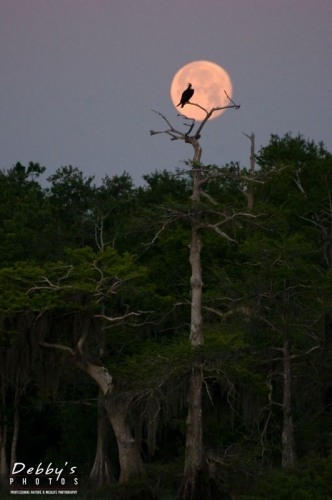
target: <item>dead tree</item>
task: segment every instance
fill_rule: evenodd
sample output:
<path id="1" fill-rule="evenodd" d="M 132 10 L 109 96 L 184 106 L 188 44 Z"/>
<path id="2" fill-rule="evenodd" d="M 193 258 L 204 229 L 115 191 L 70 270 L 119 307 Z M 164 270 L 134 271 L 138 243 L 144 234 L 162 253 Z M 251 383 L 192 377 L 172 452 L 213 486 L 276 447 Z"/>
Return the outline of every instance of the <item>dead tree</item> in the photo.
<path id="1" fill-rule="evenodd" d="M 227 109 L 237 109 L 241 107 L 230 100 L 230 106 L 212 108 L 209 112 L 198 104 L 188 103 L 188 105 L 197 106 L 205 112 L 206 116 L 194 132 L 195 120 L 184 115 L 179 115 L 187 121 L 183 124 L 188 127 L 188 132 L 183 132 L 174 128 L 165 116 L 159 112 L 155 111 L 167 124 L 168 128 L 162 131 L 156 131 L 150 130 L 150 136 L 162 133 L 170 136 L 172 141 L 181 140 L 193 147 L 194 152 L 193 159 L 191 163 L 193 178 L 191 201 L 192 201 L 190 254 L 189 258 L 191 269 L 190 287 L 191 291 L 191 319 L 189 340 L 192 348 L 194 349 L 204 344 L 202 309 L 202 295 L 203 285 L 201 263 L 201 254 L 202 246 L 200 234 L 202 228 L 208 227 L 229 240 L 233 240 L 219 227 L 228 219 L 224 217 L 220 223 L 212 224 L 202 223 L 200 219 L 200 207 L 201 195 L 211 198 L 203 192 L 202 186 L 212 179 L 229 177 L 234 175 L 226 172 L 204 173 L 201 162 L 202 149 L 199 142 L 203 127 L 215 111 Z M 209 499 L 217 499 L 216 487 L 211 479 L 206 476 L 204 464 L 203 449 L 202 393 L 203 381 L 203 369 L 200 357 L 196 355 L 196 359 L 192 366 L 187 400 L 188 406 L 185 460 L 184 472 L 181 486 L 178 495 L 178 500 Z"/>
<path id="2" fill-rule="evenodd" d="M 256 153 L 255 155 L 255 136 L 253 132 L 250 135 L 243 133 L 250 141 L 251 145 L 250 162 L 250 175 L 253 176 L 255 175 Z M 254 206 L 253 184 L 251 181 L 248 185 L 247 189 L 244 193 L 247 199 L 247 206 L 248 210 L 252 210 Z"/>

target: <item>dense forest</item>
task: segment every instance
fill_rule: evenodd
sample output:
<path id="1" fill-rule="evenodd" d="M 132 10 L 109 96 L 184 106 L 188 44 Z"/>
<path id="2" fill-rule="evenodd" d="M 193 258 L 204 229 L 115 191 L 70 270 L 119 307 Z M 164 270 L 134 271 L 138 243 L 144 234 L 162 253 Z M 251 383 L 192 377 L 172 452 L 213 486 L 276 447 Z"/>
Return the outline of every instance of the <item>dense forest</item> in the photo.
<path id="1" fill-rule="evenodd" d="M 332 491 L 332 156 L 323 145 L 289 133 L 282 137 L 272 135 L 268 144 L 254 151 L 254 135 L 248 136 L 251 157 L 246 168 L 236 163 L 221 166 L 201 164 L 197 148 L 199 135 L 183 137 L 195 149 L 194 159 L 175 172 L 156 171 L 144 177 L 144 186 L 135 186 L 127 172 L 103 179 L 99 186 L 74 166 L 61 167 L 42 184 L 39 177 L 47 170 L 38 163 L 19 164 L 0 172 L 0 399 L 0 481 L 4 499 L 15 463 L 31 466 L 74 467 L 79 477 L 78 498 L 225 500 L 331 500 Z"/>

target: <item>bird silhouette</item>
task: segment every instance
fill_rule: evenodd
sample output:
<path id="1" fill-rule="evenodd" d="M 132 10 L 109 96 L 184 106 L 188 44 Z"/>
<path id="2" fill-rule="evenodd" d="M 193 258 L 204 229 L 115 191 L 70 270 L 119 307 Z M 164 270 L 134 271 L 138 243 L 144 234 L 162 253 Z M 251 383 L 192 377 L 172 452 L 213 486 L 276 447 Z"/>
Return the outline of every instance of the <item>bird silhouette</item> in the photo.
<path id="1" fill-rule="evenodd" d="M 182 94 L 181 99 L 177 107 L 181 105 L 182 109 L 183 108 L 185 104 L 189 102 L 190 98 L 193 96 L 194 92 L 194 90 L 191 83 L 188 83 L 188 87 L 187 88 Z"/>

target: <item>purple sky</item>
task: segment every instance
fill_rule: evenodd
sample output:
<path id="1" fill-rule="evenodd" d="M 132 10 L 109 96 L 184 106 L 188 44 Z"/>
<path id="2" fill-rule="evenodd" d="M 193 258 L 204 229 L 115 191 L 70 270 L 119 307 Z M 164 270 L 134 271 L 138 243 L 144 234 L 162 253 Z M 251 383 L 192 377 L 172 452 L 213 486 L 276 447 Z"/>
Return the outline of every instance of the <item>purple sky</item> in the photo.
<path id="1" fill-rule="evenodd" d="M 231 77 L 234 89 L 233 98 L 241 107 L 239 111 L 231 110 L 207 124 L 201 141 L 204 163 L 223 164 L 232 160 L 248 166 L 250 143 L 241 133 L 256 133 L 257 147 L 267 144 L 271 133 L 282 135 L 289 131 L 324 143 L 332 151 L 331 103 L 332 83 L 332 0 L 37 0 L 0 0 L 0 83 L 1 99 L 0 168 L 9 168 L 18 161 L 25 164 L 31 161 L 46 165 L 48 176 L 61 166 L 70 164 L 83 170 L 86 175 L 95 175 L 97 184 L 104 175 L 120 174 L 125 170 L 132 175 L 136 183 L 141 183 L 142 175 L 163 169 L 172 170 L 193 155 L 190 147 L 182 142 L 170 142 L 167 136 L 149 136 L 149 129 L 164 129 L 165 125 L 150 108 L 163 112 L 176 126 L 180 123 L 170 99 L 169 88 L 174 75 L 184 64 L 204 58 L 223 66 Z"/>

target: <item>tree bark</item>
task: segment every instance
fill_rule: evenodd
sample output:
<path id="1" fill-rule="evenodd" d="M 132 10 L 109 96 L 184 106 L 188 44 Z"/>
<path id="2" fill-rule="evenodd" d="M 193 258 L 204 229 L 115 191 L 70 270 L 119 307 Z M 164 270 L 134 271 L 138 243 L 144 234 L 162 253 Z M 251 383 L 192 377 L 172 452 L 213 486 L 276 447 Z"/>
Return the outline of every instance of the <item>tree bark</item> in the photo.
<path id="1" fill-rule="evenodd" d="M 104 396 L 111 393 L 113 389 L 113 381 L 112 377 L 105 367 L 92 363 L 85 359 L 80 349 L 78 349 L 76 353 L 72 348 L 61 344 L 57 344 L 45 342 L 40 342 L 40 346 L 41 345 L 48 348 L 54 348 L 62 350 L 69 352 L 74 360 L 77 367 L 84 371 L 88 374 L 95 380 Z"/>
<path id="2" fill-rule="evenodd" d="M 95 460 L 90 474 L 89 481 L 95 489 L 100 489 L 110 485 L 114 482 L 114 477 L 112 472 L 111 465 L 108 455 L 108 448 L 109 420 L 101 400 L 103 396 L 100 390 L 98 401 L 98 412 L 97 435 L 97 446 Z"/>
<path id="3" fill-rule="evenodd" d="M 201 263 L 201 252 L 202 246 L 200 238 L 199 218 L 200 192 L 201 169 L 200 165 L 201 149 L 197 140 L 193 140 L 192 144 L 194 148 L 193 173 L 193 195 L 192 193 L 193 216 L 189 259 L 191 267 L 191 277 L 190 281 L 191 293 L 191 321 L 189 341 L 192 347 L 203 345 L 204 341 L 202 330 L 202 291 L 203 287 Z"/>
<path id="4" fill-rule="evenodd" d="M 19 410 L 17 406 L 14 411 L 13 428 L 13 434 L 11 448 L 11 469 L 10 469 L 12 472 L 15 462 L 17 462 L 16 454 L 18 438 L 19 434 Z"/>
<path id="5" fill-rule="evenodd" d="M 296 458 L 294 432 L 292 411 L 291 390 L 292 390 L 291 385 L 292 380 L 291 371 L 291 357 L 288 337 L 285 336 L 283 350 L 283 377 L 284 381 L 283 390 L 283 420 L 282 443 L 282 469 L 287 470 L 291 469 L 295 466 Z"/>
<path id="6" fill-rule="evenodd" d="M 195 363 L 192 369 L 188 395 L 188 406 L 185 461 L 184 474 L 184 479 L 180 489 L 179 498 L 183 499 L 188 498 L 193 498 L 197 484 L 203 468 L 203 439 L 202 416 L 202 391 L 203 377 L 201 367 L 199 363 Z M 199 231 L 199 220 L 200 186 L 201 174 L 200 167 L 201 149 L 196 139 L 193 145 L 195 151 L 193 167 L 193 192 L 192 197 L 194 217 L 192 224 L 192 228 L 189 259 L 191 267 L 191 320 L 189 340 L 192 348 L 203 345 L 204 339 L 202 328 L 203 323 L 202 316 L 202 293 L 203 287 L 201 263 L 201 252 L 202 246 Z"/>
<path id="7" fill-rule="evenodd" d="M 188 413 L 186 423 L 187 426 L 184 477 L 178 495 L 178 499 L 185 500 L 191 500 L 197 496 L 197 493 L 200 489 L 200 480 L 202 475 L 203 463 L 203 446 L 202 423 L 202 383 L 203 381 L 202 372 L 199 366 L 195 366 L 192 370 L 188 395 Z"/>
<path id="8" fill-rule="evenodd" d="M 189 339 L 192 347 L 203 345 L 204 341 L 202 330 L 202 289 L 203 285 L 202 278 L 201 262 L 200 255 L 202 246 L 199 234 L 198 228 L 194 226 L 192 228 L 192 234 L 190 246 L 190 261 L 192 272 L 190 281 L 191 291 L 191 318 L 190 335 Z"/>
<path id="9" fill-rule="evenodd" d="M 8 488 L 8 465 L 6 449 L 7 447 L 7 433 L 8 429 L 7 426 L 6 403 L 6 397 L 5 376 L 4 369 L 2 366 L 1 379 L 1 401 L 0 424 L 0 487 Z"/>
<path id="10" fill-rule="evenodd" d="M 186 423 L 186 447 L 184 472 L 177 500 L 216 500 L 221 497 L 213 479 L 209 477 L 204 467 L 203 454 L 203 432 L 202 409 L 202 398 L 203 376 L 201 362 L 197 358 L 192 367 L 187 401 L 188 405 L 188 413 Z M 202 312 L 202 301 L 203 285 L 201 263 L 201 254 L 202 244 L 200 238 L 200 206 L 201 190 L 200 186 L 201 176 L 201 168 L 200 164 L 201 154 L 201 148 L 196 138 L 187 138 L 194 148 L 193 171 L 193 181 L 192 208 L 193 214 L 189 261 L 191 266 L 191 277 L 190 281 L 191 291 L 191 319 L 189 341 L 193 349 L 204 344 Z"/>
<path id="11" fill-rule="evenodd" d="M 105 408 L 109 417 L 115 436 L 117 442 L 120 467 L 120 475 L 119 482 L 122 483 L 139 476 L 141 477 L 144 473 L 144 467 L 140 453 L 133 436 L 127 419 L 127 409 L 121 401 L 120 401 L 114 398 L 105 400 Z"/>
<path id="12" fill-rule="evenodd" d="M 14 465 L 17 460 L 17 445 L 19 434 L 19 427 L 20 423 L 19 416 L 19 412 L 20 390 L 19 384 L 20 376 L 20 372 L 18 368 L 16 378 L 15 391 L 14 400 L 14 404 L 13 427 L 13 433 L 11 446 L 10 467 L 11 472 Z"/>
<path id="13" fill-rule="evenodd" d="M 6 452 L 7 436 L 7 425 L 6 423 L 2 425 L 1 424 L 0 433 L 0 487 L 4 487 L 7 488 L 8 486 L 8 465 Z"/>
<path id="14" fill-rule="evenodd" d="M 148 483 L 143 462 L 141 457 L 139 448 L 136 443 L 127 420 L 128 409 L 120 399 L 112 398 L 106 398 L 104 404 L 105 408 L 109 417 L 115 436 L 117 443 L 120 468 L 120 473 L 119 482 L 116 495 L 116 500 L 156 500 L 156 499 Z"/>

